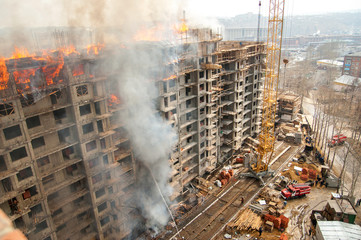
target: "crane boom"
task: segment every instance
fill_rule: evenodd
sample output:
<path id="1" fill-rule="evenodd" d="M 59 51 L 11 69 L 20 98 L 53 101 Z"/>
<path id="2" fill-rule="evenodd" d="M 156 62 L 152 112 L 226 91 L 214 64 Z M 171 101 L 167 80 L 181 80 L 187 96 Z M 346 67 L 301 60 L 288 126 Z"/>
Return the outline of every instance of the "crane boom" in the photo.
<path id="1" fill-rule="evenodd" d="M 269 9 L 268 30 L 266 64 L 263 96 L 262 119 L 261 130 L 259 136 L 259 145 L 257 149 L 257 164 L 252 166 L 252 170 L 257 173 L 268 171 L 268 166 L 274 149 L 275 137 L 275 129 L 274 129 L 276 113 L 278 85 L 282 43 L 284 8 L 285 0 L 270 0 Z"/>

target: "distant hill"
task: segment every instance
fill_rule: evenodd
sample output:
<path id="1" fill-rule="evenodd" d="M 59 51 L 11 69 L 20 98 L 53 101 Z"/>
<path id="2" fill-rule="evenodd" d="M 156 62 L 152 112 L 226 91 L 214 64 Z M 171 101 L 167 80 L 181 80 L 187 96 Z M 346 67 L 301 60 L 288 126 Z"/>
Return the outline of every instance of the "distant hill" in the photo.
<path id="1" fill-rule="evenodd" d="M 361 35 L 361 10 L 353 12 L 333 13 L 318 15 L 300 15 L 285 18 L 285 23 L 284 30 L 287 37 L 299 35 L 309 35 L 316 34 L 329 35 L 350 34 Z M 247 13 L 230 18 L 219 18 L 219 22 L 227 28 L 236 27 L 246 28 L 251 27 L 257 27 L 258 19 L 258 14 Z M 261 16 L 261 27 L 267 27 L 267 21 L 268 17 Z"/>

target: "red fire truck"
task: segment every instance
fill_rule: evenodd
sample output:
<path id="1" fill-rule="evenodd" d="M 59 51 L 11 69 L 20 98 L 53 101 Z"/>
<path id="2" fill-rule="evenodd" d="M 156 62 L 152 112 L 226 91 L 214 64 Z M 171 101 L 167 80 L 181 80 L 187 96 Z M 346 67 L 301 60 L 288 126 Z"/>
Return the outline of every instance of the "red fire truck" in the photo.
<path id="1" fill-rule="evenodd" d="M 281 191 L 281 197 L 287 200 L 295 198 L 303 197 L 310 193 L 311 189 L 311 188 L 309 185 L 305 184 L 293 184 L 289 185 Z"/>
<path id="2" fill-rule="evenodd" d="M 345 135 L 341 134 L 337 135 L 335 135 L 332 137 L 333 138 L 329 140 L 328 145 L 330 147 L 334 147 L 334 146 L 343 144 L 346 141 L 347 137 Z"/>

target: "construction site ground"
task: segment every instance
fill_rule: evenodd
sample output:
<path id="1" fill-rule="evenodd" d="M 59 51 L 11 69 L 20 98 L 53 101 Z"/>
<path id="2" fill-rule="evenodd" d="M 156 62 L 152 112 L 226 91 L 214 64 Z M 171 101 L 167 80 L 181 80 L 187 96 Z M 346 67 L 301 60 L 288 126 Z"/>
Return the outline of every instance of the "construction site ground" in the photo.
<path id="1" fill-rule="evenodd" d="M 331 193 L 335 191 L 335 188 L 316 187 L 312 187 L 311 193 L 305 198 L 295 199 L 288 201 L 285 210 L 284 215 L 290 219 L 289 225 L 285 232 L 289 239 L 302 239 L 306 240 L 311 239 L 308 233 L 310 226 L 310 214 L 312 209 L 322 201 L 326 199 L 330 199 Z M 282 233 L 278 230 L 274 229 L 271 233 L 263 230 L 261 237 L 258 231 L 254 231 L 239 233 L 232 235 L 232 239 L 237 239 L 241 240 L 252 239 L 279 240 Z M 304 227 L 304 238 L 302 238 L 300 223 L 304 221 Z M 216 237 L 217 240 L 228 239 L 223 236 L 227 233 L 223 232 L 223 233 Z M 300 208 L 304 209 L 303 211 L 299 211 Z M 306 204 L 308 207 L 303 208 Z"/>
<path id="2" fill-rule="evenodd" d="M 164 239 L 280 239 L 282 232 L 276 228 L 271 232 L 263 231 L 261 236 L 259 236 L 258 228 L 261 226 L 265 229 L 264 221 L 261 217 L 267 210 L 262 212 L 259 217 L 249 216 L 252 220 L 248 220 L 250 223 L 242 228 L 249 228 L 242 231 L 234 231 L 234 224 L 243 212 L 247 210 L 250 206 L 258 204 L 259 200 L 265 199 L 262 192 L 265 188 L 269 189 L 273 189 L 275 180 L 281 175 L 287 177 L 291 180 L 296 180 L 299 184 L 311 179 L 301 180 L 300 172 L 296 172 L 294 167 L 304 168 L 316 170 L 317 175 L 321 176 L 321 166 L 312 153 L 307 158 L 306 163 L 298 163 L 295 159 L 304 148 L 304 138 L 301 145 L 295 145 L 280 141 L 276 142 L 270 169 L 275 170 L 275 177 L 270 177 L 265 179 L 265 186 L 261 186 L 258 180 L 251 178 L 240 178 L 239 174 L 247 172 L 247 169 L 242 166 L 234 165 L 235 174 L 228 183 L 220 188 L 215 185 L 215 181 L 219 178 L 219 173 L 208 179 L 200 179 L 199 184 L 194 186 L 200 191 L 196 194 L 199 203 L 189 211 L 176 220 L 178 229 L 172 227 L 160 238 Z M 305 197 L 297 199 L 288 200 L 286 206 L 282 206 L 280 210 L 285 217 L 289 218 L 288 226 L 283 233 L 287 235 L 288 239 L 311 239 L 309 233 L 311 226 L 310 216 L 313 209 L 331 198 L 331 192 L 337 192 L 337 189 L 318 185 L 311 188 L 311 193 Z M 284 201 L 280 196 L 280 190 L 271 190 L 276 192 L 277 200 L 273 199 L 280 206 Z M 361 217 L 358 213 L 356 220 L 356 224 L 361 224 Z M 335 166 L 337 169 L 341 166 Z M 360 210 L 359 206 L 356 210 Z"/>
<path id="3" fill-rule="evenodd" d="M 288 239 L 301 239 L 305 240 L 312 239 L 309 233 L 311 226 L 310 216 L 313 209 L 326 201 L 331 199 L 332 193 L 336 193 L 338 189 L 323 186 L 321 187 L 319 183 L 317 186 L 312 186 L 310 194 L 303 198 L 288 200 L 286 206 L 285 206 L 283 215 L 290 219 L 288 225 L 284 232 L 287 235 Z M 261 236 L 259 236 L 259 232 L 255 230 L 239 232 L 231 234 L 229 231 L 224 231 L 218 235 L 215 239 L 237 239 L 241 240 L 246 239 L 263 239 L 276 240 L 280 239 L 282 232 L 276 229 L 271 232 L 263 231 Z M 291 162 L 292 165 L 288 165 L 281 171 L 282 175 L 286 175 L 295 180 L 303 182 L 293 169 L 293 166 L 312 168 L 316 170 L 319 175 L 320 173 L 320 165 L 315 162 L 300 164 L 295 162 Z M 361 214 L 358 212 L 355 223 L 359 225 L 361 224 Z M 257 196 L 254 200 L 259 200 L 263 198 Z M 356 207 L 356 211 L 360 211 L 361 207 Z M 227 233 L 231 235 L 231 238 L 226 235 Z M 264 230 L 264 223 L 263 228 Z"/>
<path id="4" fill-rule="evenodd" d="M 239 173 L 248 171 L 245 167 L 240 167 L 236 172 L 229 183 L 221 188 L 218 188 L 214 183 L 218 177 L 217 175 L 207 181 L 204 181 L 200 191 L 203 196 L 203 200 L 189 212 L 183 215 L 177 222 L 178 231 L 174 228 L 170 228 L 161 239 L 215 239 L 223 234 L 223 230 L 229 222 L 237 216 L 239 212 L 252 202 L 257 195 L 265 187 L 260 187 L 259 181 L 252 178 L 239 178 Z M 292 145 L 282 142 L 277 142 L 275 146 L 274 161 L 271 166 L 272 170 L 278 171 L 291 160 L 300 149 L 300 146 Z M 272 181 L 272 178 L 265 179 L 266 185 Z"/>

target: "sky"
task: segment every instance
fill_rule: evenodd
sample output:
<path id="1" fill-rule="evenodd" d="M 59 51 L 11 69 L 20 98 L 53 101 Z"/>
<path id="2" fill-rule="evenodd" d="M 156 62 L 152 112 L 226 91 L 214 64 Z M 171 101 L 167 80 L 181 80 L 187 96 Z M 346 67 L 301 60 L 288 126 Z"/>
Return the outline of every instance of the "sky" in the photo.
<path id="1" fill-rule="evenodd" d="M 198 14 L 202 16 L 212 17 L 232 17 L 236 15 L 250 12 L 254 13 L 258 13 L 258 4 L 259 0 L 189 0 L 187 9 L 188 8 L 191 13 L 197 9 Z M 285 15 L 300 15 L 321 14 L 334 12 L 347 11 L 361 10 L 361 0 L 290 0 L 286 0 L 285 3 L 286 8 L 285 11 Z M 268 16 L 268 6 L 269 0 L 262 0 L 261 14 Z"/>
<path id="2" fill-rule="evenodd" d="M 84 8 L 92 8 L 91 13 L 96 15 L 98 5 L 103 5 L 110 9 L 117 3 L 122 2 L 124 6 L 120 9 L 127 11 L 128 5 L 139 5 L 135 8 L 142 11 L 147 11 L 147 7 L 142 5 L 147 2 L 153 8 L 165 8 L 160 2 L 166 0 L 135 0 L 131 1 L 127 0 L 0 0 L 0 27 L 18 26 L 25 27 L 52 26 L 63 26 L 67 24 L 69 19 L 69 14 L 76 16 L 80 16 L 84 15 Z M 258 12 L 258 4 L 259 0 L 168 0 L 166 5 L 177 5 L 177 9 L 181 12 L 182 10 L 186 10 L 186 16 L 192 16 L 201 21 L 207 21 L 212 18 L 223 17 L 233 17 L 237 15 L 251 12 L 257 14 Z M 333 12 L 361 10 L 361 0 L 286 0 L 285 16 L 292 16 L 310 14 L 321 14 Z M 268 17 L 268 6 L 269 0 L 262 0 L 261 14 Z M 117 13 L 118 20 L 122 18 L 124 13 Z M 78 8 L 69 7 L 78 5 Z M 82 3 L 87 5 L 79 7 Z"/>

